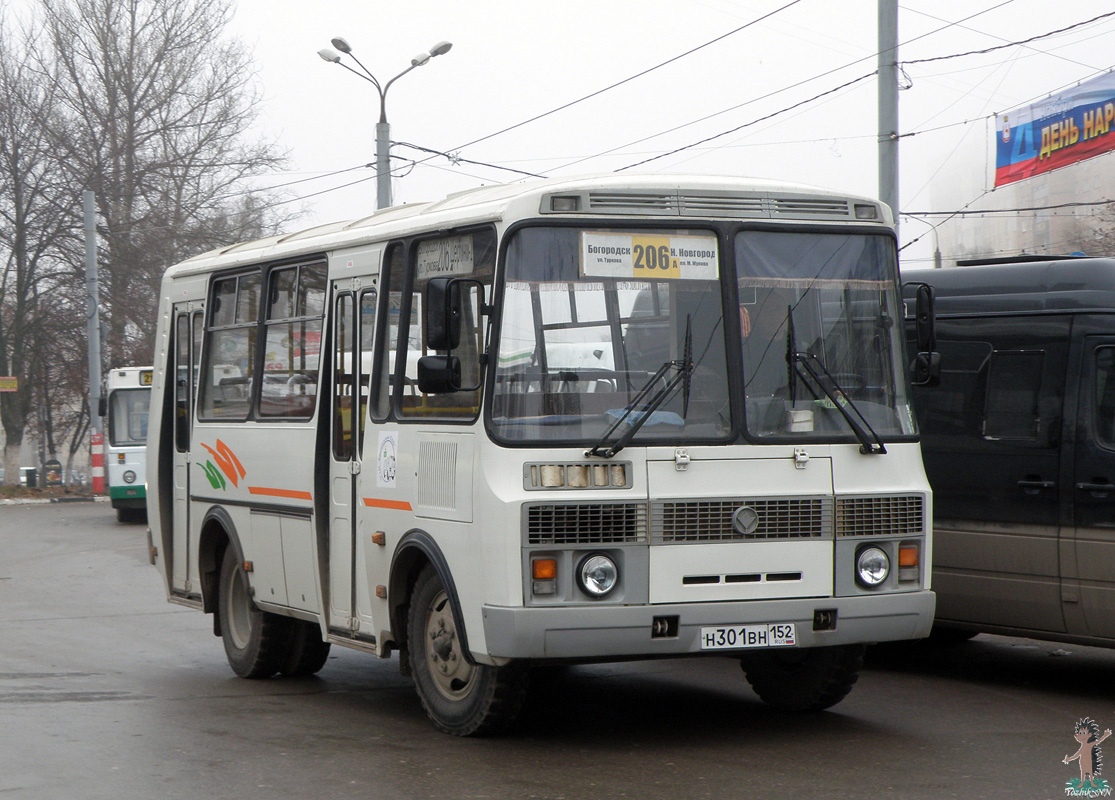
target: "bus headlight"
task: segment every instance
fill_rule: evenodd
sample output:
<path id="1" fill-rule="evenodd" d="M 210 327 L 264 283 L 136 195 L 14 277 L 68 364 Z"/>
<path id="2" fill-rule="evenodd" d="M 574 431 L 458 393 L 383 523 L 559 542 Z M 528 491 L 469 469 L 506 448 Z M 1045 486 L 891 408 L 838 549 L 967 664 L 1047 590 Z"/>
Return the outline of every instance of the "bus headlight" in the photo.
<path id="1" fill-rule="evenodd" d="M 862 549 L 856 555 L 856 579 L 862 585 L 869 588 L 873 588 L 882 584 L 889 575 L 890 565 L 888 556 L 880 547 L 870 546 Z"/>
<path id="2" fill-rule="evenodd" d="M 128 470 L 123 473 L 122 478 L 125 483 L 130 484 L 134 483 L 137 477 L 135 472 L 131 470 Z"/>
<path id="3" fill-rule="evenodd" d="M 618 582 L 618 569 L 614 561 L 606 555 L 600 554 L 592 554 L 583 559 L 577 571 L 578 576 L 582 589 L 592 597 L 603 597 L 607 595 L 614 589 Z"/>

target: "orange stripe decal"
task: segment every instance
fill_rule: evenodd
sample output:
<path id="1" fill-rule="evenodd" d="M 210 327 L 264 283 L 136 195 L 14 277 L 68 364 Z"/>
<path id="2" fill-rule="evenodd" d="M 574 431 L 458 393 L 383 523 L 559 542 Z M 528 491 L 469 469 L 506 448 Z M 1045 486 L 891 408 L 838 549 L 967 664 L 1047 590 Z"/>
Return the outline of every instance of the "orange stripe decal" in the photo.
<path id="1" fill-rule="evenodd" d="M 370 498 L 365 497 L 363 500 L 364 504 L 369 507 L 391 509 L 409 511 L 413 510 L 410 503 L 405 501 L 399 501 Z"/>
<path id="2" fill-rule="evenodd" d="M 312 501 L 312 493 L 304 491 L 291 490 L 263 487 L 252 487 L 248 487 L 250 493 L 254 495 L 259 495 Z"/>

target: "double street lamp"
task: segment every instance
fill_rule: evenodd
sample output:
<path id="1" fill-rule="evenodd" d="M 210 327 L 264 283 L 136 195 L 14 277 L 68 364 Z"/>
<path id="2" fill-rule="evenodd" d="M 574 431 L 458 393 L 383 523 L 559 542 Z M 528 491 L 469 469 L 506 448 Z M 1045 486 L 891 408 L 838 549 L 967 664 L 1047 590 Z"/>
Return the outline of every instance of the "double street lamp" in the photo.
<path id="1" fill-rule="evenodd" d="M 380 118 L 376 125 L 377 208 L 386 208 L 392 205 L 389 158 L 390 136 L 390 126 L 387 120 L 385 103 L 387 91 L 395 81 L 412 70 L 429 62 L 431 58 L 447 53 L 453 45 L 447 41 L 440 42 L 411 60 L 411 65 L 382 85 L 372 73 L 353 55 L 351 47 L 344 38 L 338 37 L 331 40 L 334 49 L 324 48 L 318 51 L 318 55 L 324 60 L 341 66 L 374 85 L 380 97 Z M 363 72 L 358 71 L 341 62 L 341 53 L 351 56 Z"/>

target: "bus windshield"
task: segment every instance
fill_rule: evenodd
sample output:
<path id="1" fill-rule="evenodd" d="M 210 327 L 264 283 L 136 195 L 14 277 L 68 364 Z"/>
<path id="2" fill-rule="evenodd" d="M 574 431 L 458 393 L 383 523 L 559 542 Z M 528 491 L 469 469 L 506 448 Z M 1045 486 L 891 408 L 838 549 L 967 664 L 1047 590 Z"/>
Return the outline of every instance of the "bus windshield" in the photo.
<path id="1" fill-rule="evenodd" d="M 888 236 L 784 230 L 743 230 L 734 237 L 732 254 L 720 254 L 716 233 L 697 229 L 612 230 L 530 227 L 519 230 L 508 244 L 492 416 L 494 436 L 506 442 L 595 442 L 622 437 L 628 424 L 638 426 L 631 443 L 722 441 L 733 435 L 731 408 L 743 406 L 746 435 L 753 440 L 875 441 L 916 432 L 906 394 L 894 248 Z M 642 409 L 682 371 L 687 371 L 646 418 Z M 739 328 L 739 340 L 725 333 L 725 318 Z M 721 286 L 736 283 L 736 297 L 725 297 Z M 722 270 L 736 270 L 723 282 Z"/>
<path id="2" fill-rule="evenodd" d="M 495 435 L 506 441 L 596 440 L 623 419 L 616 435 L 621 436 L 625 425 L 639 423 L 635 442 L 651 443 L 684 435 L 687 441 L 720 440 L 732 432 L 717 238 L 713 232 L 684 230 L 608 231 L 531 227 L 519 231 L 509 243 L 492 419 Z M 687 339 L 691 350 L 691 369 L 644 421 L 631 405 L 642 391 L 649 398 L 666 387 L 683 367 Z"/>
<path id="3" fill-rule="evenodd" d="M 138 446 L 146 443 L 150 397 L 150 388 L 114 389 L 109 400 L 109 443 L 114 446 Z"/>
<path id="4" fill-rule="evenodd" d="M 895 251 L 889 237 L 860 234 L 747 230 L 735 236 L 735 249 L 748 434 L 754 437 L 791 437 L 795 439 L 829 439 L 846 436 L 858 427 L 882 436 L 908 435 L 916 432 L 905 389 L 901 314 L 898 307 Z"/>

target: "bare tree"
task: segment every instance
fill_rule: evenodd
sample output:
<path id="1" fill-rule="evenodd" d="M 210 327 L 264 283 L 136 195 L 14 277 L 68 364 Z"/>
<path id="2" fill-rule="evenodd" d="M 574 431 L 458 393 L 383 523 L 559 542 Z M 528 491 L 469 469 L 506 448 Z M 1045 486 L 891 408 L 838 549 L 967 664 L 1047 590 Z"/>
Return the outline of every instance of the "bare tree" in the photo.
<path id="1" fill-rule="evenodd" d="M 44 324 L 46 309 L 43 296 L 57 296 L 56 303 L 63 301 L 69 272 L 60 257 L 72 237 L 75 222 L 73 189 L 60 176 L 50 138 L 41 122 L 54 119 L 52 88 L 27 66 L 27 40 L 17 40 L 0 18 L 0 124 L 0 182 L 9 189 L 0 193 L 0 254 L 3 258 L 0 280 L 0 374 L 18 377 L 18 391 L 0 393 L 0 418 L 5 434 L 5 484 L 18 484 L 19 453 L 43 363 L 43 349 L 50 341 L 50 333 Z"/>
<path id="2" fill-rule="evenodd" d="M 39 0 L 48 46 L 39 51 L 36 67 L 52 79 L 55 108 L 66 124 L 50 127 L 72 183 L 92 189 L 96 193 L 102 243 L 100 255 L 102 314 L 107 326 L 106 351 L 109 365 L 150 362 L 160 280 L 165 268 L 187 256 L 220 245 L 269 233 L 278 221 L 265 202 L 252 202 L 244 192 L 246 179 L 278 168 L 284 160 L 271 144 L 248 139 L 259 103 L 249 52 L 237 42 L 221 39 L 231 13 L 230 0 Z"/>

